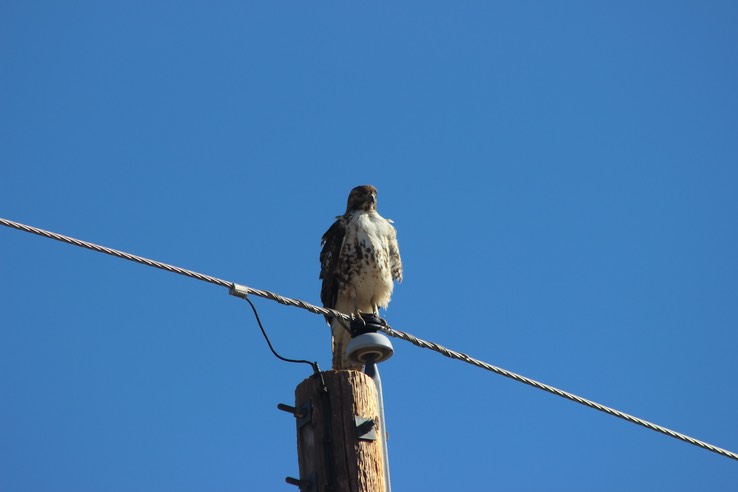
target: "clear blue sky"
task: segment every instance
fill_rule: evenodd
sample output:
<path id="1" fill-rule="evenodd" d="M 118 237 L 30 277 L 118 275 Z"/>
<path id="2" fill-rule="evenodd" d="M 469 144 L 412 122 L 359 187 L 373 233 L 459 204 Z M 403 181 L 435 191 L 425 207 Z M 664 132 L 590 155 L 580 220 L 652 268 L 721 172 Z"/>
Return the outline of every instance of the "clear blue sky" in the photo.
<path id="1" fill-rule="evenodd" d="M 384 317 L 395 327 L 733 451 L 738 451 L 736 372 L 738 337 L 738 5 L 734 2 L 308 2 L 284 1 L 242 2 L 24 2 L 0 2 L 0 216 L 318 304 L 319 241 L 355 184 L 371 183 L 379 189 L 379 211 L 397 226 L 406 273 Z M 10 492 L 296 490 L 282 479 L 297 475 L 294 420 L 275 406 L 293 401 L 293 390 L 309 373 L 309 368 L 281 363 L 270 354 L 247 305 L 218 287 L 6 228 L 0 228 L 0 490 Z M 738 485 L 738 463 L 512 381 L 395 340 L 395 357 L 382 366 L 393 486 L 398 491 L 498 490 L 513 491 L 729 491 Z M 285 355 L 330 364 L 329 332 L 321 316 L 254 299 L 276 348 Z"/>

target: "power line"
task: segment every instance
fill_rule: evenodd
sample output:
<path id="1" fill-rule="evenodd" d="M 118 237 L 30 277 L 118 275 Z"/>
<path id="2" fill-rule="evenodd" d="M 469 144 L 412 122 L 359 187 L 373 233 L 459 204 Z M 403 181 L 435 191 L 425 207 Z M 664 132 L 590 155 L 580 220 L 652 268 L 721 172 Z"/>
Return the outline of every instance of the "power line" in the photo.
<path id="1" fill-rule="evenodd" d="M 423 340 L 405 332 L 396 330 L 385 324 L 381 329 L 386 334 L 406 341 L 421 348 L 428 349 L 450 358 L 458 360 L 550 393 L 569 400 L 685 442 L 738 461 L 738 454 L 704 442 L 661 426 L 534 380 L 476 359 L 466 354 L 449 349 L 436 343 Z M 245 298 L 250 294 L 272 300 L 281 304 L 301 308 L 316 314 L 328 315 L 350 321 L 354 317 L 334 310 L 316 306 L 304 301 L 284 297 L 272 292 L 252 288 L 160 262 L 91 243 L 5 219 L 0 217 L 0 224 L 9 227 L 124 259 L 175 273 L 228 288 L 232 295 Z"/>
<path id="2" fill-rule="evenodd" d="M 462 353 L 454 351 L 440 345 L 417 338 L 410 334 L 395 330 L 385 330 L 389 335 L 402 339 L 422 348 L 426 348 L 453 359 L 460 360 L 480 368 L 514 380 L 567 399 L 594 409 L 647 428 L 738 461 L 738 454 L 731 452 L 661 426 L 584 398 L 537 381 L 479 360 Z"/>
<path id="3" fill-rule="evenodd" d="M 0 217 L 0 224 L 8 227 L 27 232 L 113 256 L 138 263 L 228 288 L 234 296 L 242 296 L 250 294 L 272 300 L 284 305 L 302 308 L 314 313 L 336 317 L 349 321 L 353 319 L 353 317 L 331 309 L 315 306 L 300 300 L 287 298 L 272 292 L 255 289 L 179 267 L 146 258 L 63 235 L 5 219 Z"/>

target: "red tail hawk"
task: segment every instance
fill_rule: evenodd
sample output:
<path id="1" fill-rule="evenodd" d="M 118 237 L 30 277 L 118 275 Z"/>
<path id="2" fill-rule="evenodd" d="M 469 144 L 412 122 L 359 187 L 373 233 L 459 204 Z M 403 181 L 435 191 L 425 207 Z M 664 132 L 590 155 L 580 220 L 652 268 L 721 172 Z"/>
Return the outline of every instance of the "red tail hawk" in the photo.
<path id="1" fill-rule="evenodd" d="M 321 298 L 324 306 L 347 314 L 363 312 L 378 315 L 379 307 L 387 308 L 393 289 L 393 280 L 402 281 L 402 266 L 395 229 L 390 221 L 380 216 L 376 211 L 377 191 L 371 184 L 355 187 L 349 194 L 346 212 L 336 220 L 322 237 L 320 260 L 322 285 Z M 350 336 L 342 324 L 348 324 L 338 319 L 328 320 L 331 324 L 333 347 L 333 369 L 355 369 L 360 368 L 348 361 L 345 352 Z"/>

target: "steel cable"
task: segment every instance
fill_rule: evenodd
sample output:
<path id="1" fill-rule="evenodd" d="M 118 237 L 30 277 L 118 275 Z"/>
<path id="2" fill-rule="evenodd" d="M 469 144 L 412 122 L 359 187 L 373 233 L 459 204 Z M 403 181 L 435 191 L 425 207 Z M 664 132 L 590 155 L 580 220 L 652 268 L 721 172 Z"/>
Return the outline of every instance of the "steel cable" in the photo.
<path id="1" fill-rule="evenodd" d="M 388 335 L 408 342 L 416 346 L 433 351 L 450 358 L 458 360 L 547 392 L 649 429 L 729 458 L 738 461 L 738 454 L 718 447 L 628 414 L 526 377 L 476 359 L 466 354 L 449 349 L 436 343 L 423 340 L 405 332 L 396 330 L 385 324 L 381 330 Z M 0 217 L 0 224 L 5 226 L 45 237 L 131 261 L 172 272 L 192 278 L 228 288 L 231 294 L 240 297 L 245 297 L 250 294 L 277 302 L 284 305 L 301 308 L 316 314 L 328 315 L 350 321 L 354 317 L 334 310 L 316 306 L 301 300 L 288 298 L 272 292 L 256 289 L 160 262 L 91 243 L 5 219 Z"/>
<path id="2" fill-rule="evenodd" d="M 256 289 L 179 267 L 92 243 L 5 219 L 0 217 L 0 224 L 12 228 L 70 244 L 138 263 L 224 287 L 229 288 L 234 295 L 243 294 L 249 294 L 268 299 L 284 305 L 305 309 L 313 313 L 336 317 L 350 321 L 353 317 L 331 309 L 316 306 L 300 300 L 288 298 L 272 292 Z"/>
<path id="3" fill-rule="evenodd" d="M 567 399 L 580 404 L 661 433 L 735 460 L 738 460 L 738 454 L 726 450 L 658 425 L 587 399 L 498 367 L 471 357 L 469 355 L 452 350 L 438 344 L 420 339 L 410 334 L 397 330 L 392 329 L 388 326 L 381 330 L 389 335 L 407 341 L 419 347 L 431 350 L 450 358 L 462 361 L 480 368 L 514 380 Z"/>

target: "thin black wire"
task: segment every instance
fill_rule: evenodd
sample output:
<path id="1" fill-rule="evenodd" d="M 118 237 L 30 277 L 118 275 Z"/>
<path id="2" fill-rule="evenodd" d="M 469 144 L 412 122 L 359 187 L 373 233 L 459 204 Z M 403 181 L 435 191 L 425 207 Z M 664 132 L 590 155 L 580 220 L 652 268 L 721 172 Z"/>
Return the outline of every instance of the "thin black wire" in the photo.
<path id="1" fill-rule="evenodd" d="M 380 329 L 386 334 L 409 342 L 421 348 L 428 349 L 450 358 L 458 360 L 492 372 L 591 408 L 647 428 L 729 458 L 738 461 L 738 454 L 712 445 L 666 428 L 556 388 L 492 365 L 463 353 L 451 350 L 441 345 L 418 338 L 408 333 L 393 329 L 386 324 Z M 352 316 L 330 309 L 319 307 L 300 300 L 287 298 L 272 292 L 255 289 L 152 260 L 62 235 L 5 219 L 0 218 L 0 224 L 9 227 L 114 256 L 229 288 L 231 295 L 245 299 L 250 294 L 269 299 L 285 305 L 301 308 L 313 313 L 349 321 L 353 320 Z M 322 376 L 316 363 L 305 361 L 295 361 L 284 359 L 275 352 L 259 321 L 261 329 L 274 355 L 283 360 L 310 364 L 321 379 L 325 388 Z M 258 315 L 252 303 L 258 322 Z"/>
<path id="2" fill-rule="evenodd" d="M 291 363 L 306 364 L 311 366 L 316 374 L 320 372 L 317 362 L 313 362 L 301 359 L 292 359 L 281 356 L 274 348 L 264 328 L 259 315 L 252 301 L 246 297 L 244 298 L 248 303 L 250 305 L 262 334 L 267 343 L 270 350 L 275 357 L 285 362 Z"/>

